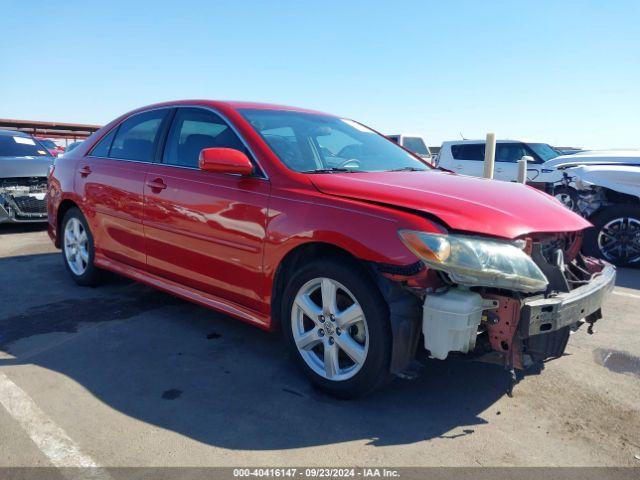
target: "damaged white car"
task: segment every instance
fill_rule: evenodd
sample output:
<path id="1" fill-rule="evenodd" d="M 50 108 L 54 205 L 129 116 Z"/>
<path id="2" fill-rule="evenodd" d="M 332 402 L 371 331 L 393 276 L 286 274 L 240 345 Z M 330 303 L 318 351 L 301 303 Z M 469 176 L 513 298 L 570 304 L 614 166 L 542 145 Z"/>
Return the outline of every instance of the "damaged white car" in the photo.
<path id="1" fill-rule="evenodd" d="M 0 130 L 0 223 L 39 222 L 47 222 L 46 196 L 47 186 L 47 178 L 49 167 L 53 164 L 54 158 L 43 145 L 29 135 L 21 132 L 5 130 Z"/>
<path id="2" fill-rule="evenodd" d="M 628 156 L 625 164 L 621 161 L 613 162 L 604 159 L 602 164 L 581 164 L 580 157 L 557 166 L 565 173 L 565 184 L 574 186 L 577 192 L 576 210 L 593 224 L 595 228 L 586 231 L 583 246 L 585 253 L 603 258 L 619 266 L 640 266 L 640 156 Z"/>

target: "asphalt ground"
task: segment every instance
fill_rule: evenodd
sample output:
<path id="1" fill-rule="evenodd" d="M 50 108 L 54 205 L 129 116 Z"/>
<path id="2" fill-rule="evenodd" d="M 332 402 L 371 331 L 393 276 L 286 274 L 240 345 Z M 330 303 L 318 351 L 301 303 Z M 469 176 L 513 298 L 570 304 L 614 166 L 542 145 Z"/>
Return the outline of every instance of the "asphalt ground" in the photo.
<path id="1" fill-rule="evenodd" d="M 605 317 L 590 336 L 584 328 L 572 335 L 565 357 L 546 363 L 541 373 L 528 375 L 515 387 L 513 399 L 505 394 L 506 372 L 498 366 L 453 357 L 446 361 L 426 360 L 422 374 L 416 380 L 398 380 L 374 395 L 357 401 L 339 401 L 314 390 L 294 367 L 278 334 L 272 334 L 117 276 L 110 276 L 100 288 L 76 287 L 65 271 L 60 252 L 54 249 L 43 228 L 0 225 L 0 466 L 75 466 L 122 467 L 145 466 L 451 466 L 640 466 L 640 270 L 620 269 L 616 288 L 604 306 Z"/>

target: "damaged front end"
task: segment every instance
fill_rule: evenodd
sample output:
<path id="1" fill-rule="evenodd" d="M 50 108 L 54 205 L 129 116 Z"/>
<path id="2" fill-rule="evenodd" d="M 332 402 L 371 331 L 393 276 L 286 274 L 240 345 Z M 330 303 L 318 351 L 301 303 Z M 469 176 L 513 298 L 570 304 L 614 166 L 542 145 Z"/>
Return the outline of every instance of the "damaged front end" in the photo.
<path id="1" fill-rule="evenodd" d="M 496 302 L 495 307 L 485 310 L 478 331 L 478 340 L 473 352 L 488 359 L 495 358 L 498 351 L 500 361 L 509 369 L 524 369 L 549 359 L 561 357 L 564 352 L 571 332 L 587 322 L 589 334 L 593 333 L 593 324 L 602 317 L 601 308 L 605 298 L 615 285 L 615 267 L 599 260 L 578 254 L 580 238 L 576 239 L 569 251 L 558 245 L 558 238 L 531 242 L 531 257 L 549 279 L 549 284 L 545 292 L 525 295 L 512 292 L 500 292 L 485 288 L 479 293 L 485 298 Z M 565 245 L 572 242 L 560 242 Z"/>
<path id="2" fill-rule="evenodd" d="M 13 178 L 0 178 L 0 223 L 9 222 L 42 222 L 47 220 L 47 209 L 45 196 L 47 191 L 47 177 L 15 177 Z"/>
<path id="3" fill-rule="evenodd" d="M 401 232 L 402 239 L 427 267 L 421 275 L 423 289 L 415 276 L 403 283 L 405 289 L 419 296 L 423 304 L 421 325 L 425 348 L 431 358 L 444 359 L 452 352 L 468 353 L 487 361 L 502 363 L 511 373 L 515 382 L 515 369 L 522 370 L 547 359 L 562 356 L 571 331 L 587 321 L 591 334 L 593 324 L 600 318 L 603 300 L 615 285 L 615 268 L 607 263 L 580 254 L 582 235 L 577 233 L 539 234 L 514 242 L 503 242 L 479 237 Z"/>

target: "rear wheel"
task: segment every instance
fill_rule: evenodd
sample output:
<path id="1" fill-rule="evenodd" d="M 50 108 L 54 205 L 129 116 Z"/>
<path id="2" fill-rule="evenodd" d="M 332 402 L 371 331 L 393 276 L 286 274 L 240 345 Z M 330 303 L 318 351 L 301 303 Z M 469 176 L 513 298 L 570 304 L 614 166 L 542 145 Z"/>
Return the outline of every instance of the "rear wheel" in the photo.
<path id="1" fill-rule="evenodd" d="M 68 272 L 77 284 L 85 286 L 93 286 L 99 283 L 101 271 L 94 264 L 94 246 L 93 237 L 84 216 L 78 208 L 71 208 L 65 213 L 62 224 L 62 250 L 64 262 Z"/>
<path id="2" fill-rule="evenodd" d="M 585 235 L 584 250 L 588 254 L 602 258 L 618 266 L 640 266 L 640 206 L 624 204 L 610 206 L 592 216 L 589 220 L 593 223 L 595 228 L 590 229 Z"/>
<path id="3" fill-rule="evenodd" d="M 320 388 L 338 397 L 351 398 L 367 394 L 383 384 L 390 377 L 389 366 L 391 347 L 391 337 L 388 318 L 388 308 L 375 284 L 369 276 L 355 265 L 329 259 L 309 264 L 293 276 L 285 289 L 282 308 L 282 325 L 286 340 L 298 364 L 311 381 Z"/>

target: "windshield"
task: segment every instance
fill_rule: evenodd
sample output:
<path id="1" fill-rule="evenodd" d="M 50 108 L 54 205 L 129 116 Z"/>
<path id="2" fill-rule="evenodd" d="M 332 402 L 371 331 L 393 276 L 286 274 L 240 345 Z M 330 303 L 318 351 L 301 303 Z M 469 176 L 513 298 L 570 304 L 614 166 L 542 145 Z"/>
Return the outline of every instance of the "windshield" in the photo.
<path id="1" fill-rule="evenodd" d="M 540 143 L 529 143 L 528 146 L 545 162 L 554 158 L 560 155 L 560 153 L 548 144 Z"/>
<path id="2" fill-rule="evenodd" d="M 22 136 L 0 135 L 0 157 L 50 157 L 51 155 L 44 146 L 32 138 Z"/>
<path id="3" fill-rule="evenodd" d="M 363 172 L 398 170 L 426 170 L 431 168 L 389 140 L 356 122 L 325 115 L 277 110 L 240 109 L 240 113 L 246 118 L 286 166 L 298 172 L 322 173 L 334 171 Z"/>

